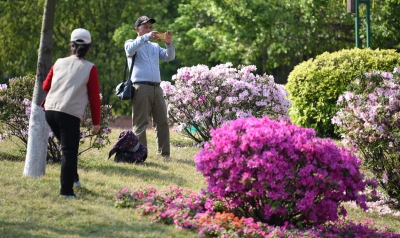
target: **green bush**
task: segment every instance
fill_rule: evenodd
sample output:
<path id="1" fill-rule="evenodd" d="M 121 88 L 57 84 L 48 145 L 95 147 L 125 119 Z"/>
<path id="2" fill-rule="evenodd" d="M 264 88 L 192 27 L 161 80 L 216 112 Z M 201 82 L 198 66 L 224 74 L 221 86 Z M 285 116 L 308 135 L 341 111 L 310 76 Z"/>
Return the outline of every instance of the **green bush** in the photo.
<path id="1" fill-rule="evenodd" d="M 303 62 L 295 67 L 293 71 L 289 74 L 288 81 L 285 87 L 289 94 L 289 98 L 292 104 L 289 113 L 292 122 L 303 127 L 314 128 L 318 135 L 322 137 L 339 137 L 334 131 L 334 126 L 331 122 L 331 120 L 338 110 L 336 103 L 340 95 L 345 92 L 347 85 L 362 73 L 376 70 L 381 71 L 391 71 L 396 66 L 400 65 L 400 54 L 393 50 L 384 50 L 356 49 L 344 50 L 332 53 L 327 52 L 307 61 Z"/>

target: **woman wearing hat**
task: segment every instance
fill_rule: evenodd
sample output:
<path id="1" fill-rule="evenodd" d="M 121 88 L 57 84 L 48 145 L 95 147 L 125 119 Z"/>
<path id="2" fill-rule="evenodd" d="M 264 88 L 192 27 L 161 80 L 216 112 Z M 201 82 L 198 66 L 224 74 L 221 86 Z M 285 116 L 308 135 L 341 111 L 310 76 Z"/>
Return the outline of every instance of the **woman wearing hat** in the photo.
<path id="1" fill-rule="evenodd" d="M 71 56 L 58 59 L 50 70 L 43 84 L 43 90 L 48 92 L 44 106 L 45 110 L 45 118 L 52 131 L 60 143 L 62 152 L 60 182 L 61 184 L 60 195 L 67 198 L 77 198 L 73 191 L 74 181 L 77 176 L 77 161 L 80 137 L 80 122 L 83 118 L 87 104 L 90 103 L 93 127 L 92 132 L 93 135 L 97 134 L 100 128 L 100 94 L 97 67 L 92 63 L 86 60 L 85 57 L 90 48 L 91 42 L 91 37 L 90 32 L 82 28 L 74 30 L 71 35 L 71 43 L 69 44 L 71 51 Z"/>

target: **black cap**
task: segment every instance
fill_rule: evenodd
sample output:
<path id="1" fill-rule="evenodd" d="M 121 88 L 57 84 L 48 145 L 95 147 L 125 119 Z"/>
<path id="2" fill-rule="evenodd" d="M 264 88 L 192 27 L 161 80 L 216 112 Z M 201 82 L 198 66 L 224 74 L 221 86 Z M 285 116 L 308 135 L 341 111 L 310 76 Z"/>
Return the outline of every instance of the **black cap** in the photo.
<path id="1" fill-rule="evenodd" d="M 135 27 L 141 26 L 140 25 L 145 23 L 149 21 L 153 24 L 157 21 L 156 20 L 151 18 L 149 18 L 146 16 L 142 16 L 138 18 L 135 23 Z"/>

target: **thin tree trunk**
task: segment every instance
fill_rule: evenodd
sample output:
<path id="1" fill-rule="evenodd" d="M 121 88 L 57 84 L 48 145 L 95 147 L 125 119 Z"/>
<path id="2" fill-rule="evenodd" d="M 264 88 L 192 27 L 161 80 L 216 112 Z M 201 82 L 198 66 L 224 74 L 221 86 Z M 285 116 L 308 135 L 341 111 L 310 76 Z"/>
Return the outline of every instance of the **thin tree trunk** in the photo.
<path id="1" fill-rule="evenodd" d="M 46 122 L 44 113 L 39 104 L 45 99 L 45 93 L 42 89 L 43 82 L 52 65 L 52 41 L 56 4 L 56 0 L 46 0 L 44 9 L 40 42 L 38 58 L 36 79 L 32 102 L 31 105 L 31 113 L 29 122 L 28 143 L 25 164 L 23 175 L 31 177 L 39 177 L 45 174 L 47 147 L 49 128 Z"/>

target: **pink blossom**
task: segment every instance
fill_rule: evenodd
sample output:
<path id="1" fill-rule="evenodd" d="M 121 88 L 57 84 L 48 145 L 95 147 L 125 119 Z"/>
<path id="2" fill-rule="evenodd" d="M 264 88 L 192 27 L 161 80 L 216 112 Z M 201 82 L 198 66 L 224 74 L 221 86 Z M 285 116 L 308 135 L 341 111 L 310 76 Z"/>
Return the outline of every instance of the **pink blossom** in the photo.
<path id="1" fill-rule="evenodd" d="M 318 223 L 338 219 L 338 201 L 356 200 L 360 207 L 366 207 L 364 197 L 358 194 L 364 190 L 366 184 L 359 170 L 360 164 L 358 158 L 343 148 L 338 148 L 332 140 L 316 138 L 315 131 L 295 126 L 284 120 L 280 121 L 275 121 L 266 117 L 259 119 L 251 117 L 244 119 L 236 119 L 216 129 L 211 131 L 212 140 L 204 145 L 204 149 L 194 156 L 197 168 L 204 176 L 208 185 L 208 191 L 218 197 L 223 197 L 229 201 L 231 209 L 240 208 L 250 213 L 256 209 L 248 204 L 264 204 L 264 210 L 256 213 L 261 215 L 258 219 L 268 222 L 270 217 L 275 214 L 288 215 L 289 208 L 276 204 L 287 204 L 290 199 L 296 198 L 296 206 L 292 207 L 290 211 L 294 213 L 302 212 L 305 219 L 312 223 Z M 268 191 L 266 199 L 264 191 Z M 345 192 L 353 190 L 352 194 Z M 345 214 L 343 208 L 340 214 Z M 334 188 L 335 192 L 330 191 Z"/>
<path id="2" fill-rule="evenodd" d="M 231 63 L 226 63 L 210 68 L 203 65 L 199 65 L 191 67 L 185 67 L 178 69 L 177 74 L 173 76 L 174 84 L 167 82 L 161 84 L 165 94 L 169 116 L 178 124 L 186 123 L 190 121 L 192 125 L 197 125 L 197 133 L 182 131 L 184 136 L 185 135 L 199 143 L 209 140 L 211 130 L 218 127 L 231 120 L 238 118 L 245 118 L 253 116 L 260 117 L 267 115 L 273 118 L 288 117 L 288 109 L 291 105 L 287 97 L 287 93 L 283 87 L 274 83 L 272 76 L 264 75 L 262 76 L 253 74 L 251 70 L 255 70 L 256 66 L 241 66 L 237 69 L 233 68 Z"/>
<path id="3" fill-rule="evenodd" d="M 366 165 L 374 174 L 378 179 L 383 188 L 390 194 L 400 199 L 397 192 L 397 187 L 390 184 L 397 184 L 400 180 L 400 174 L 395 170 L 400 170 L 400 164 L 393 161 L 394 157 L 396 162 L 400 151 L 399 147 L 400 141 L 398 134 L 398 129 L 400 125 L 400 86 L 400 73 L 397 66 L 393 71 L 393 74 L 389 72 L 372 72 L 368 73 L 366 78 L 361 77 L 349 86 L 354 90 L 346 94 L 351 95 L 346 102 L 338 100 L 339 111 L 337 112 L 335 120 L 331 122 L 337 126 L 342 138 L 342 143 L 354 147 L 357 151 L 359 157 L 366 161 Z"/>

